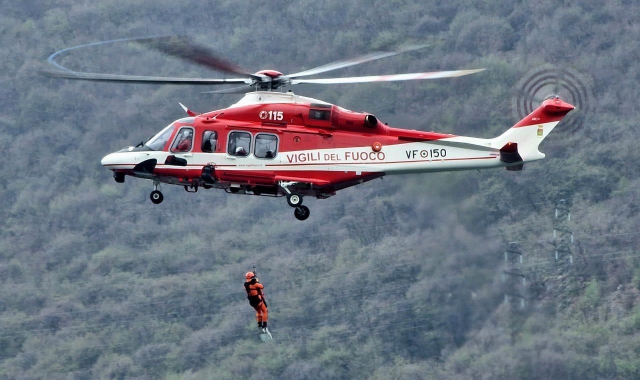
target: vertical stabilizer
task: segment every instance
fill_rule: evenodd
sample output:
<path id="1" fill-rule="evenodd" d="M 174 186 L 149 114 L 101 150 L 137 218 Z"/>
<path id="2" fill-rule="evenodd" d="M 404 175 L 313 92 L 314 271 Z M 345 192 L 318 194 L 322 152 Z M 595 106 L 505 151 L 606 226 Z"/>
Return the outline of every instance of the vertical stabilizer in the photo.
<path id="1" fill-rule="evenodd" d="M 500 147 L 504 147 L 508 144 L 517 144 L 517 154 L 521 157 L 523 162 L 538 160 L 545 157 L 544 153 L 539 152 L 538 147 L 542 141 L 570 111 L 574 109 L 574 106 L 561 100 L 558 96 L 546 100 L 536 109 L 500 136 L 492 139 L 492 146 Z"/>

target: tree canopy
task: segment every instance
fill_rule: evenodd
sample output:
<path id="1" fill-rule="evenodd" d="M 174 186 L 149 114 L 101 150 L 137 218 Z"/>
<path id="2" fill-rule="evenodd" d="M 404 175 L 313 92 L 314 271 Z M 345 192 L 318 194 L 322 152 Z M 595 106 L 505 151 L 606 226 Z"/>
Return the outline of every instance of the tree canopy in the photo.
<path id="1" fill-rule="evenodd" d="M 0 379 L 210 379 L 476 379 L 639 378 L 640 276 L 638 191 L 640 67 L 638 56 L 640 3 L 628 0 L 566 2 L 393 0 L 237 2 L 103 0 L 98 2 L 24 0 L 20 2 L 0 0 L 0 149 L 0 179 Z M 338 71 L 343 76 L 486 68 L 482 73 L 458 79 L 377 84 L 294 87 L 293 91 L 355 110 L 371 112 L 392 126 L 492 138 L 517 122 L 512 105 L 521 78 L 546 65 L 579 74 L 577 81 L 593 90 L 588 109 L 573 128 L 558 127 L 540 146 L 547 159 L 526 165 L 522 172 L 494 170 L 387 177 L 343 191 L 328 200 L 308 200 L 313 216 L 303 223 L 294 219 L 284 200 L 233 195 L 211 190 L 188 195 L 179 187 L 164 186 L 165 202 L 154 206 L 148 200 L 151 182 L 138 180 L 117 184 L 99 162 L 105 154 L 148 138 L 183 114 L 178 101 L 197 111 L 221 109 L 238 100 L 236 95 L 201 95 L 202 88 L 91 83 L 46 78 L 39 74 L 50 54 L 72 46 L 111 39 L 184 33 L 251 71 L 266 69 L 295 72 L 376 50 L 428 42 L 430 48 Z M 76 50 L 62 57 L 63 64 L 78 70 L 124 74 L 216 77 L 220 74 L 127 43 Z M 266 288 L 274 343 L 260 343 L 242 285 L 244 273 L 255 265 Z M 574 240 L 567 251 L 561 243 L 561 231 L 571 231 Z"/>

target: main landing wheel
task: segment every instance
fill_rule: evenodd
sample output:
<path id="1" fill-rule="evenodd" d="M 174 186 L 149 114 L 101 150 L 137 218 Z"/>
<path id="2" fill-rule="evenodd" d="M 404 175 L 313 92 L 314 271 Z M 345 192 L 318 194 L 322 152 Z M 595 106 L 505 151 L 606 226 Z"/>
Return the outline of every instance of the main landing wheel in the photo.
<path id="1" fill-rule="evenodd" d="M 295 208 L 294 212 L 294 216 L 299 220 L 303 221 L 307 219 L 310 215 L 310 211 L 308 207 L 304 206 L 299 206 Z"/>
<path id="2" fill-rule="evenodd" d="M 301 205 L 303 200 L 302 196 L 299 196 L 301 195 L 294 193 L 290 193 L 292 194 L 288 194 L 286 197 L 288 204 L 292 207 L 297 207 Z"/>
<path id="3" fill-rule="evenodd" d="M 163 195 L 160 191 L 156 190 L 155 190 L 151 192 L 150 197 L 151 201 L 155 204 L 160 204 L 163 200 Z"/>

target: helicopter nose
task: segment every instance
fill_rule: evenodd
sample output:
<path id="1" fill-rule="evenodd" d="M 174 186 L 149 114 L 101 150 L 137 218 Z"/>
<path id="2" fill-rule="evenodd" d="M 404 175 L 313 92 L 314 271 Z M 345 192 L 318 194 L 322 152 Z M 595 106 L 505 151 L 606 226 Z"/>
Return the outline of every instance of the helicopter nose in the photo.
<path id="1" fill-rule="evenodd" d="M 117 154 L 115 153 L 111 153 L 102 158 L 101 163 L 102 166 L 107 167 L 113 165 L 118 164 L 117 159 Z"/>

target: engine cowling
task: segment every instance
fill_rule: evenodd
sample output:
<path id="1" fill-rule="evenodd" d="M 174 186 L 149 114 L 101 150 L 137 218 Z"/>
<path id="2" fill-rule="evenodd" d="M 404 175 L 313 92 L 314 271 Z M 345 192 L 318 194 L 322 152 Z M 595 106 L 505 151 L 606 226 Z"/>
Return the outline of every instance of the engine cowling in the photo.
<path id="1" fill-rule="evenodd" d="M 336 120 L 337 121 L 336 125 L 339 129 L 357 131 L 362 131 L 363 129 L 370 130 L 377 128 L 379 124 L 378 118 L 371 114 L 360 113 L 342 109 L 337 111 L 338 114 Z"/>

